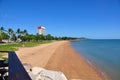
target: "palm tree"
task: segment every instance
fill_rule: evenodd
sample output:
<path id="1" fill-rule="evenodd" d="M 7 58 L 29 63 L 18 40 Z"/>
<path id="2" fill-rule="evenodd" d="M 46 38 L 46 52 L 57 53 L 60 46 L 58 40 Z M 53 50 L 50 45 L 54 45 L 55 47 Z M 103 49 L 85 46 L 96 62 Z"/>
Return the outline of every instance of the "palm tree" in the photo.
<path id="1" fill-rule="evenodd" d="M 7 29 L 6 31 L 4 27 L 0 27 L 0 32 L 7 32 L 8 34 L 8 32 Z"/>
<path id="2" fill-rule="evenodd" d="M 4 35 L 2 35 L 4 28 L 5 27 L 0 27 L 0 41 L 2 41 L 2 36 Z"/>
<path id="3" fill-rule="evenodd" d="M 8 30 L 8 32 L 11 36 L 14 32 L 10 27 Z"/>
<path id="4" fill-rule="evenodd" d="M 16 34 L 12 34 L 12 40 L 16 41 L 17 39 Z"/>
<path id="5" fill-rule="evenodd" d="M 11 39 L 14 33 L 14 32 L 10 27 L 8 30 L 9 37 L 9 41 Z"/>
<path id="6" fill-rule="evenodd" d="M 21 32 L 20 28 L 18 28 L 16 33 L 18 34 L 18 39 L 21 35 Z"/>
<path id="7" fill-rule="evenodd" d="M 4 27 L 0 27 L 0 31 L 4 31 Z"/>
<path id="8" fill-rule="evenodd" d="M 24 36 L 28 34 L 27 30 L 25 28 L 23 32 Z"/>
<path id="9" fill-rule="evenodd" d="M 20 34 L 21 31 L 20 28 L 18 28 L 16 33 Z"/>

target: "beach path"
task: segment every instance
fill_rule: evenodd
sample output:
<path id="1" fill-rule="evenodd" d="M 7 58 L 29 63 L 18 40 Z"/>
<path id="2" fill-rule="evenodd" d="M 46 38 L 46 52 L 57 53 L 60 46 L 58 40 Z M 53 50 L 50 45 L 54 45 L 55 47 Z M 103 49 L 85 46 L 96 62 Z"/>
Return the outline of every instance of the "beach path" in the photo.
<path id="1" fill-rule="evenodd" d="M 68 79 L 69 80 L 73 80 L 71 79 L 76 80 L 74 79 L 79 80 L 104 80 L 103 76 L 102 76 L 94 69 L 89 65 L 88 64 L 80 55 L 78 55 L 70 45 L 70 42 L 68 41 L 55 41 L 57 42 L 53 42 L 48 44 L 43 44 L 39 46 L 33 47 L 19 48 L 18 52 L 17 50 L 16 52 L 18 56 L 22 62 L 22 63 L 26 63 L 30 64 L 34 67 L 35 66 L 39 67 L 43 67 L 43 68 L 51 70 L 62 71 Z"/>

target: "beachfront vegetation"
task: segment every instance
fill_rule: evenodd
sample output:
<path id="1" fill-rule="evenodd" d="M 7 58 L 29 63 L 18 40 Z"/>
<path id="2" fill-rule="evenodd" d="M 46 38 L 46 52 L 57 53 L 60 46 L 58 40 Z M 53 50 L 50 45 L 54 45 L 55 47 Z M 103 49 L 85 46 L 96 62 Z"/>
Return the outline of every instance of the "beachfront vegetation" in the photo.
<path id="1" fill-rule="evenodd" d="M 40 35 L 37 33 L 36 35 L 32 34 L 29 34 L 27 30 L 25 29 L 26 30 L 22 30 L 19 28 L 15 31 L 11 28 L 10 28 L 7 30 L 6 31 L 4 27 L 0 27 L 0 40 L 2 43 L 2 40 L 8 40 L 8 42 L 13 41 L 14 42 L 18 41 L 19 42 L 23 41 L 21 42 L 31 42 L 35 41 L 33 42 L 37 41 L 40 42 L 38 41 L 49 40 L 69 40 L 73 39 L 71 40 L 75 39 L 77 38 L 69 37 L 57 37 L 53 36 L 50 34 L 44 35 Z"/>

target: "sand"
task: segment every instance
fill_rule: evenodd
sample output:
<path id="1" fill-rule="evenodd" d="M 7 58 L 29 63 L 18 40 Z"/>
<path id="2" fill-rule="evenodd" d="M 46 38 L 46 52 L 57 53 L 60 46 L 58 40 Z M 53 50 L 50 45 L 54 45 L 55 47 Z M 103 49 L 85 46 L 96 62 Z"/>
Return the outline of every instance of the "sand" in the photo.
<path id="1" fill-rule="evenodd" d="M 39 46 L 33 47 L 29 47 L 19 48 L 18 52 L 17 50 L 16 52 L 18 56 L 22 62 L 22 63 L 26 63 L 31 64 L 34 68 L 34 66 L 38 67 L 42 67 L 46 69 L 58 71 L 62 71 L 64 73 L 68 80 L 105 80 L 105 77 L 98 72 L 98 70 L 97 70 L 87 63 L 85 59 L 82 56 L 78 55 L 78 53 L 70 46 L 70 42 L 68 41 L 55 41 L 57 42 L 53 42 L 48 44 L 43 44 Z"/>

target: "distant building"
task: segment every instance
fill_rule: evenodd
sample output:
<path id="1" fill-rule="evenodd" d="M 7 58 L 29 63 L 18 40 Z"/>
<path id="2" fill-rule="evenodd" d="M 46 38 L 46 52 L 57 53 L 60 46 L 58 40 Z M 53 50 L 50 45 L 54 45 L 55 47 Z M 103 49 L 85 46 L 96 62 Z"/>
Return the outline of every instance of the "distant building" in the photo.
<path id="1" fill-rule="evenodd" d="M 38 26 L 38 34 L 41 35 L 45 35 L 45 34 L 46 30 L 45 32 L 45 27 L 41 26 Z"/>

